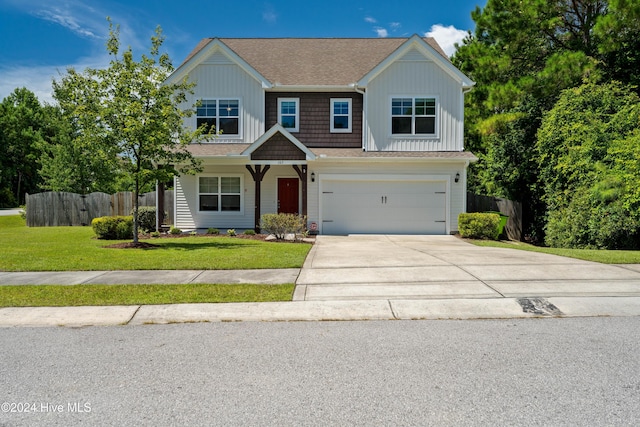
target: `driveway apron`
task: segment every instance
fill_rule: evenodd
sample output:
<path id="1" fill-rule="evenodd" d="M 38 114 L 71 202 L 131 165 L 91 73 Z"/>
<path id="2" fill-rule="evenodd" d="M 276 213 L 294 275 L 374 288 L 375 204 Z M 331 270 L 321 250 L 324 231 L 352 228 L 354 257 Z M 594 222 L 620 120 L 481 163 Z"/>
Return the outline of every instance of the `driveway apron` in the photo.
<path id="1" fill-rule="evenodd" d="M 640 296 L 640 271 L 632 266 L 607 265 L 557 256 L 511 249 L 478 247 L 453 236 L 399 235 L 351 235 L 347 236 L 319 236 L 298 277 L 294 300 L 307 300 L 429 299 L 493 298 L 588 296 Z"/>

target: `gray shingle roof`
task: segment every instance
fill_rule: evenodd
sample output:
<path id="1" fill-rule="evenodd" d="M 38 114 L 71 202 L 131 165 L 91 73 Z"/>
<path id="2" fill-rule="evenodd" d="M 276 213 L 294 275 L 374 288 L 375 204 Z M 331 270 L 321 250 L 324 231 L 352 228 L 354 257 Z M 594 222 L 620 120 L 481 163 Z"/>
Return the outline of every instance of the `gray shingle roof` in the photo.
<path id="1" fill-rule="evenodd" d="M 220 41 L 250 65 L 273 84 L 309 86 L 322 85 L 348 85 L 359 80 L 408 40 L 408 38 L 223 38 Z M 215 39 L 207 38 L 201 41 L 185 60 L 186 63 Z M 424 38 L 424 40 L 448 61 L 448 57 L 433 38 Z"/>

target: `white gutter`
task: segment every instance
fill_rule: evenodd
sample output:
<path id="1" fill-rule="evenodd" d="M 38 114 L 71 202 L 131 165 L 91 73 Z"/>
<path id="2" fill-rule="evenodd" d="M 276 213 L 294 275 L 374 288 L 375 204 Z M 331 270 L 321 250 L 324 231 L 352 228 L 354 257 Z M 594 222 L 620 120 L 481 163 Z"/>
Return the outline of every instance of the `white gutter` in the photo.
<path id="1" fill-rule="evenodd" d="M 276 82 L 269 89 L 270 92 L 349 92 L 353 90 L 353 87 L 350 85 L 344 86 L 346 85 L 286 85 Z"/>

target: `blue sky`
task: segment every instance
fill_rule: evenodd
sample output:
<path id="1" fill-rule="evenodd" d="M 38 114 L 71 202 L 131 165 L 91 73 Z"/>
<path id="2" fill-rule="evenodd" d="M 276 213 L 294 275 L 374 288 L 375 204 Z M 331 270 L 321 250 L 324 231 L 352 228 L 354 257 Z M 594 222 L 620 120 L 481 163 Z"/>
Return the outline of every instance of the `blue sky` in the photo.
<path id="1" fill-rule="evenodd" d="M 453 43 L 460 40 L 474 25 L 470 15 L 476 6 L 484 6 L 486 0 L 411 1 L 399 0 L 390 1 L 372 0 L 269 1 L 173 0 L 0 0 L 0 99 L 4 98 L 17 87 L 25 86 L 36 94 L 42 101 L 51 102 L 51 81 L 71 66 L 81 70 L 87 67 L 103 67 L 109 64 L 104 45 L 108 31 L 107 16 L 120 25 L 121 43 L 139 53 L 149 52 L 150 38 L 157 25 L 161 26 L 166 38 L 163 48 L 171 57 L 175 66 L 179 65 L 200 39 L 207 37 L 406 37 L 414 34 L 433 36 L 449 54 L 453 52 Z"/>

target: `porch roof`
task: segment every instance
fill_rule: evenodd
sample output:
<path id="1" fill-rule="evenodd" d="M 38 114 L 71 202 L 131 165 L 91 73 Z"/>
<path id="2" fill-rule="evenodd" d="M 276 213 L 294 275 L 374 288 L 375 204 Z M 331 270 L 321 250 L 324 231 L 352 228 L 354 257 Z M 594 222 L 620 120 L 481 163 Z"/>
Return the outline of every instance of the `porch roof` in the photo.
<path id="1" fill-rule="evenodd" d="M 449 151 L 364 151 L 358 148 L 308 148 L 316 156 L 316 160 L 333 159 L 355 159 L 359 160 L 374 159 L 423 159 L 446 160 L 476 161 L 477 157 L 473 153 L 466 151 L 457 152 Z M 196 158 L 217 158 L 238 157 L 243 156 L 243 152 L 251 146 L 250 144 L 234 143 L 204 143 L 191 145 L 187 148 Z M 246 156 L 248 160 L 250 156 Z"/>

